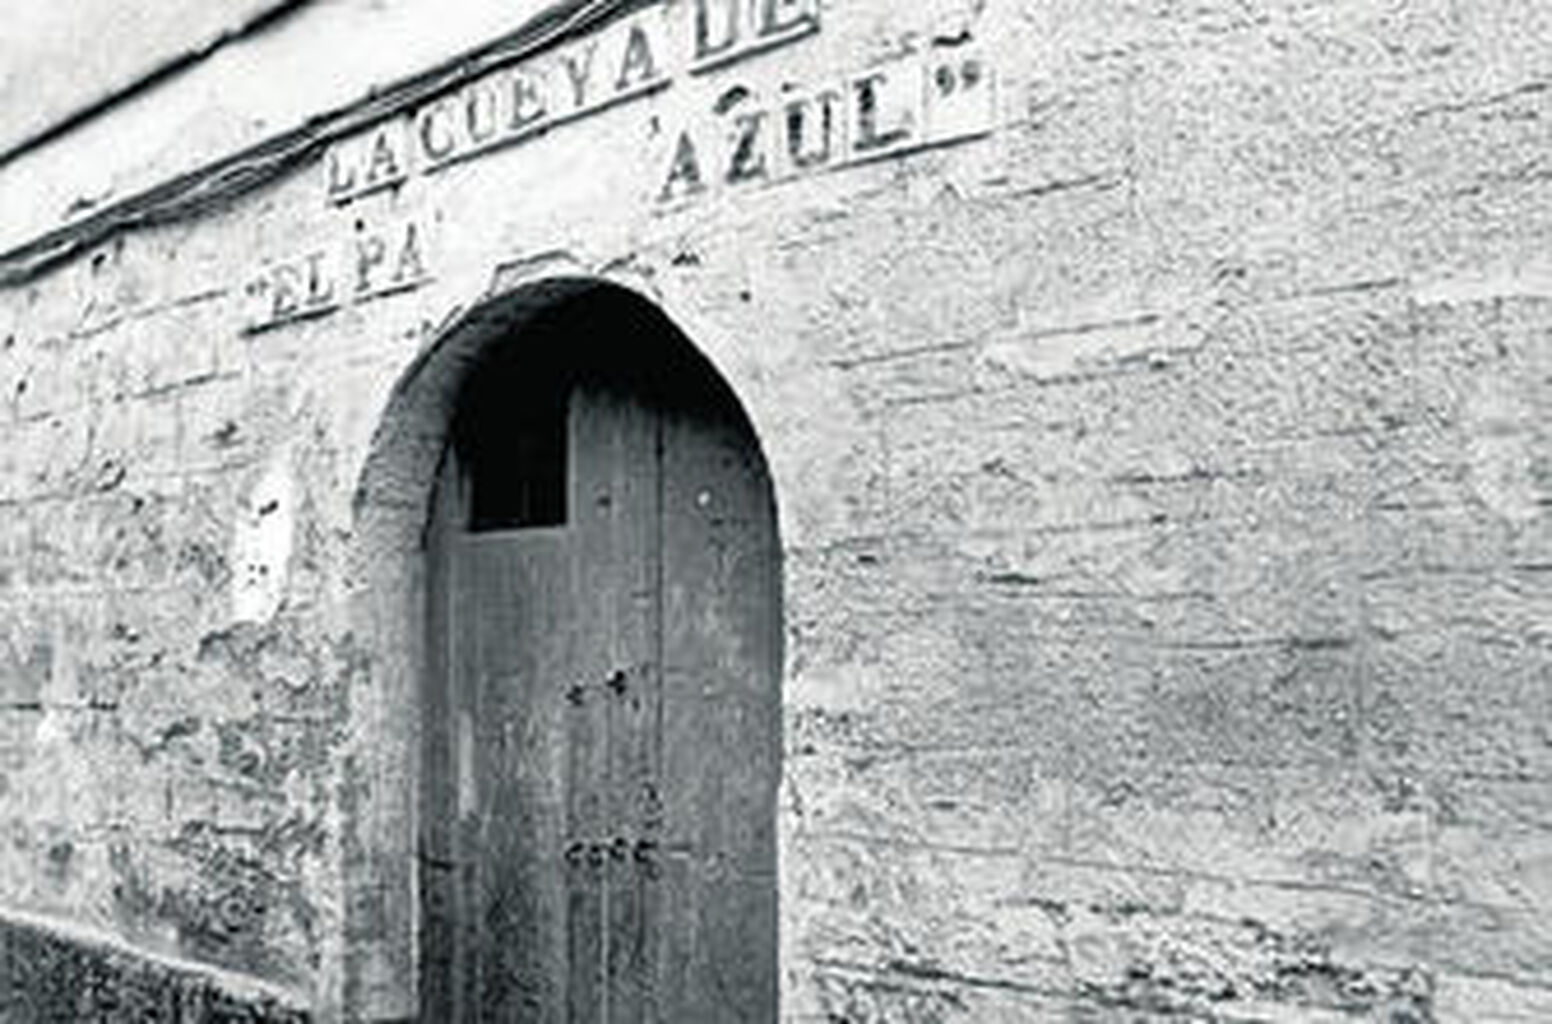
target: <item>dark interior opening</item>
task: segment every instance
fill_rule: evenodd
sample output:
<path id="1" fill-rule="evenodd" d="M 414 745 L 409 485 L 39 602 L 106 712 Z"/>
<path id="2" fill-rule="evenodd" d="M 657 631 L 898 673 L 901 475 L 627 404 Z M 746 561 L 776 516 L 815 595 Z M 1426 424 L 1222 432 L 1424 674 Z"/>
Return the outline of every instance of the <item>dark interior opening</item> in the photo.
<path id="1" fill-rule="evenodd" d="M 474 532 L 564 525 L 567 517 L 567 405 L 565 393 L 526 400 L 492 426 L 471 426 L 470 442 L 466 449 L 470 491 L 470 519 L 467 527 Z"/>
<path id="2" fill-rule="evenodd" d="M 481 532 L 566 525 L 568 515 L 569 399 L 579 380 L 611 380 L 667 407 L 689 407 L 725 392 L 719 378 L 658 311 L 630 295 L 601 289 L 567 298 L 527 321 L 503 343 L 492 346 L 471 369 L 452 428 L 469 511 L 467 530 Z"/>
<path id="3" fill-rule="evenodd" d="M 567 519 L 569 382 L 539 360 L 521 361 L 509 353 L 490 360 L 475 373 L 455 426 L 455 440 L 468 500 L 469 516 L 467 530 L 481 532 L 565 525 Z"/>

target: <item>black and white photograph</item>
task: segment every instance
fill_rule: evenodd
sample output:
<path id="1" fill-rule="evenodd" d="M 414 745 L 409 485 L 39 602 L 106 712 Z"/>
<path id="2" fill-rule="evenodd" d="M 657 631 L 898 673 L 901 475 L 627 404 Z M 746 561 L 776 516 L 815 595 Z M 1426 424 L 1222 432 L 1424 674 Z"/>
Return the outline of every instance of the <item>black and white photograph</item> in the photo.
<path id="1" fill-rule="evenodd" d="M 9 0 L 0 14 L 0 1024 L 1552 1024 L 1552 0 Z"/>

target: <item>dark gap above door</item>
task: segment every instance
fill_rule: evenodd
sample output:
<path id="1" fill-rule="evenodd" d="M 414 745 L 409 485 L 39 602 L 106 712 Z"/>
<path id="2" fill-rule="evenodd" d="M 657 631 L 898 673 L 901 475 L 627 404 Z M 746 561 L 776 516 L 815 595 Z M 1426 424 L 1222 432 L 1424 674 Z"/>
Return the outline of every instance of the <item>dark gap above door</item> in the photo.
<path id="1" fill-rule="evenodd" d="M 571 385 L 563 376 L 539 362 L 524 363 L 508 354 L 491 360 L 475 371 L 453 432 L 468 498 L 468 531 L 477 532 L 560 526 L 567 522 L 568 409 Z"/>
<path id="2" fill-rule="evenodd" d="M 660 314 L 636 299 L 602 291 L 561 302 L 526 324 L 519 335 L 491 348 L 471 370 L 453 427 L 471 533 L 566 525 L 568 520 L 569 408 L 579 381 L 605 382 L 638 396 L 653 407 L 686 409 L 718 407 L 735 401 L 710 367 Z"/>

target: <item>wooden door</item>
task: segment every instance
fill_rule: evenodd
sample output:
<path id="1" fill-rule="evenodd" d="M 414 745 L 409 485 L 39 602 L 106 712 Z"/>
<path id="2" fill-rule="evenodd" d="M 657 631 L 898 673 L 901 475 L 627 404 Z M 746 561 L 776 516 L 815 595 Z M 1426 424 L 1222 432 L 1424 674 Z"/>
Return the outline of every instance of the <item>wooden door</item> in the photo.
<path id="1" fill-rule="evenodd" d="M 428 1021 L 710 1022 L 774 1020 L 776 1013 L 775 799 L 779 754 L 779 566 L 771 489 L 750 431 L 730 394 L 660 316 L 627 300 L 582 300 L 509 346 L 519 354 L 478 369 L 439 479 L 429 548 L 431 668 L 427 695 L 423 843 L 423 1018 Z M 562 359 L 520 358 L 540 346 Z"/>

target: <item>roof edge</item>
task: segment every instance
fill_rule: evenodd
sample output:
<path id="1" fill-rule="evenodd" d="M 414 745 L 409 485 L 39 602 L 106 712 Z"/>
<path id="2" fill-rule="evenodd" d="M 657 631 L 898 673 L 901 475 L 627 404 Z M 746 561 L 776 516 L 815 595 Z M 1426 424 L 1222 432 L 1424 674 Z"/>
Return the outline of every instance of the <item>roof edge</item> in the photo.
<path id="1" fill-rule="evenodd" d="M 206 41 L 158 64 L 122 85 L 109 88 L 105 94 L 67 113 L 58 120 L 44 126 L 0 151 L 0 170 L 9 163 L 63 136 L 207 59 L 226 46 L 267 30 L 308 4 L 313 0 L 280 0 L 235 27 L 222 31 Z"/>
<path id="2" fill-rule="evenodd" d="M 0 288 L 22 285 L 116 235 L 140 228 L 187 220 L 226 206 L 317 157 L 328 144 L 455 89 L 495 69 L 532 56 L 629 13 L 657 4 L 661 0 L 558 0 L 509 33 L 420 73 L 371 91 L 354 102 L 313 117 L 299 126 L 115 202 L 0 254 Z M 309 1 L 292 0 L 271 14 L 278 17 Z M 164 67 L 150 77 L 171 75 L 185 65 Z M 98 114 L 129 95 L 121 92 L 118 99 L 96 105 Z M 69 119 L 75 124 L 89 115 L 83 110 Z M 48 131 L 58 134 L 69 129 L 58 124 Z M 148 88 L 152 82 L 143 79 L 134 89 Z M 17 152 L 0 156 L 0 167 Z M 259 31 L 264 25 L 249 25 L 245 31 Z M 264 15 L 255 21 L 271 24 Z"/>

